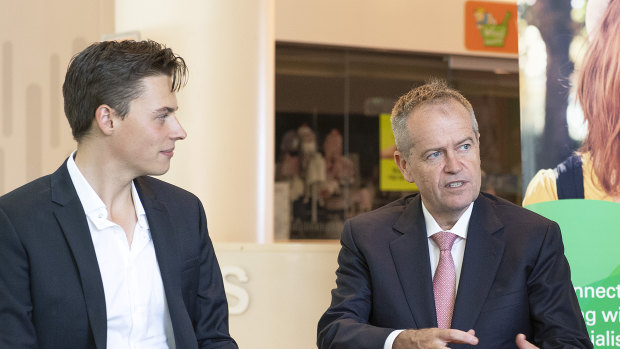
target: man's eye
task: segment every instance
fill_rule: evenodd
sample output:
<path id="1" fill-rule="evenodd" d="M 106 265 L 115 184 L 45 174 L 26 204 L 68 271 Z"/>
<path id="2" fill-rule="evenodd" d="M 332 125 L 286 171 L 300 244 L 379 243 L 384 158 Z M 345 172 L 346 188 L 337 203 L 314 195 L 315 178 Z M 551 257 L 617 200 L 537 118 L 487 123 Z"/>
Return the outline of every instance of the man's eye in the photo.
<path id="1" fill-rule="evenodd" d="M 466 150 L 470 149 L 471 148 L 471 144 L 465 144 L 461 146 L 461 149 Z"/>
<path id="2" fill-rule="evenodd" d="M 430 153 L 427 157 L 428 159 L 432 159 L 437 158 L 440 154 L 441 153 L 437 151 L 437 152 Z"/>
<path id="3" fill-rule="evenodd" d="M 168 114 L 161 114 L 163 115 L 159 115 L 158 118 L 161 119 L 165 119 L 170 115 Z"/>

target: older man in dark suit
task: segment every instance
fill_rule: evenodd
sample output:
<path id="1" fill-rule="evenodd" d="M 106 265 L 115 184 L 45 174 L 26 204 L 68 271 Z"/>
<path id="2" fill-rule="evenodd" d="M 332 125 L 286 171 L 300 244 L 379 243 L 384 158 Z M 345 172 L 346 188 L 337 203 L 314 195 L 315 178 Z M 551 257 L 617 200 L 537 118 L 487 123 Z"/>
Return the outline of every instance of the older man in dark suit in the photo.
<path id="1" fill-rule="evenodd" d="M 66 113 L 78 148 L 55 173 L 38 179 L 0 198 L 0 347 L 14 349 L 31 348 L 112 349 L 135 348 L 238 348 L 228 331 L 228 312 L 221 274 L 208 233 L 204 211 L 199 199 L 187 191 L 150 177 L 168 172 L 176 141 L 187 137 L 175 114 L 178 108 L 175 93 L 185 82 L 186 68 L 183 59 L 154 41 L 95 43 L 74 57 L 68 69 L 63 87 Z"/>
<path id="2" fill-rule="evenodd" d="M 397 145 L 394 158 L 406 180 L 417 184 L 419 194 L 409 196 L 346 222 L 341 240 L 342 247 L 338 259 L 337 288 L 332 291 L 332 303 L 318 323 L 318 348 L 323 349 L 348 348 L 352 349 L 469 347 L 475 345 L 480 348 L 535 348 L 592 348 L 570 279 L 569 266 L 563 252 L 560 230 L 557 224 L 529 211 L 493 196 L 480 193 L 481 177 L 478 127 L 471 104 L 459 93 L 439 81 L 432 81 L 401 97 L 392 111 L 392 126 Z"/>

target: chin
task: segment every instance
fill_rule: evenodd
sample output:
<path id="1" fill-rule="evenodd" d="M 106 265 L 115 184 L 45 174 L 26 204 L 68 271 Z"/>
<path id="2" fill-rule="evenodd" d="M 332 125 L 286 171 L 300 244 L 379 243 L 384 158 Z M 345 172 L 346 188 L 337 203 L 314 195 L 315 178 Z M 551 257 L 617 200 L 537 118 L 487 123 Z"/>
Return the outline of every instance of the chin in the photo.
<path id="1" fill-rule="evenodd" d="M 170 167 L 165 167 L 167 168 L 153 169 L 151 170 L 146 173 L 146 175 L 155 176 L 159 176 L 163 175 L 168 172 L 169 168 Z"/>
<path id="2" fill-rule="evenodd" d="M 474 197 L 472 200 L 472 197 L 468 195 L 469 196 L 464 196 L 452 202 L 452 207 L 456 210 L 460 210 L 464 209 L 476 199 Z"/>

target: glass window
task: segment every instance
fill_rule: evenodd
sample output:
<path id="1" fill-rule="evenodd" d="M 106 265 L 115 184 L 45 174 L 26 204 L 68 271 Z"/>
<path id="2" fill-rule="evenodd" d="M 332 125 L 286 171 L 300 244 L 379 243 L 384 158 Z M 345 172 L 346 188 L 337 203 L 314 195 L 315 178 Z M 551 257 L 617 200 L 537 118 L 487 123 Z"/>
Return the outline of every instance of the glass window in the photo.
<path id="1" fill-rule="evenodd" d="M 276 240 L 295 239 L 339 239 L 345 219 L 381 206 L 412 192 L 380 190 L 380 156 L 379 137 L 380 115 L 389 114 L 398 97 L 432 77 L 443 78 L 453 87 L 461 91 L 472 103 L 480 125 L 482 166 L 484 174 L 482 189 L 517 203 L 521 201 L 519 110 L 517 59 L 496 59 L 378 51 L 280 43 L 276 45 L 276 97 L 275 154 L 276 158 L 275 229 Z"/>

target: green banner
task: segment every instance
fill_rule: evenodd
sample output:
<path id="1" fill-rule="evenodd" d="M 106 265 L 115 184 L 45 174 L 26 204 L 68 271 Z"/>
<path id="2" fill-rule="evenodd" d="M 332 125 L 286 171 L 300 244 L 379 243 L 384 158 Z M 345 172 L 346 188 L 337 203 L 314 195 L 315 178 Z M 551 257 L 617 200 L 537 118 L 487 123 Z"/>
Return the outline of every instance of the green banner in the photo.
<path id="1" fill-rule="evenodd" d="M 544 202 L 527 206 L 527 208 L 557 222 L 561 226 L 566 255 L 571 267 L 572 279 L 575 289 L 591 340 L 596 348 L 620 347 L 620 208 L 620 204 L 606 201 L 573 199 Z"/>

